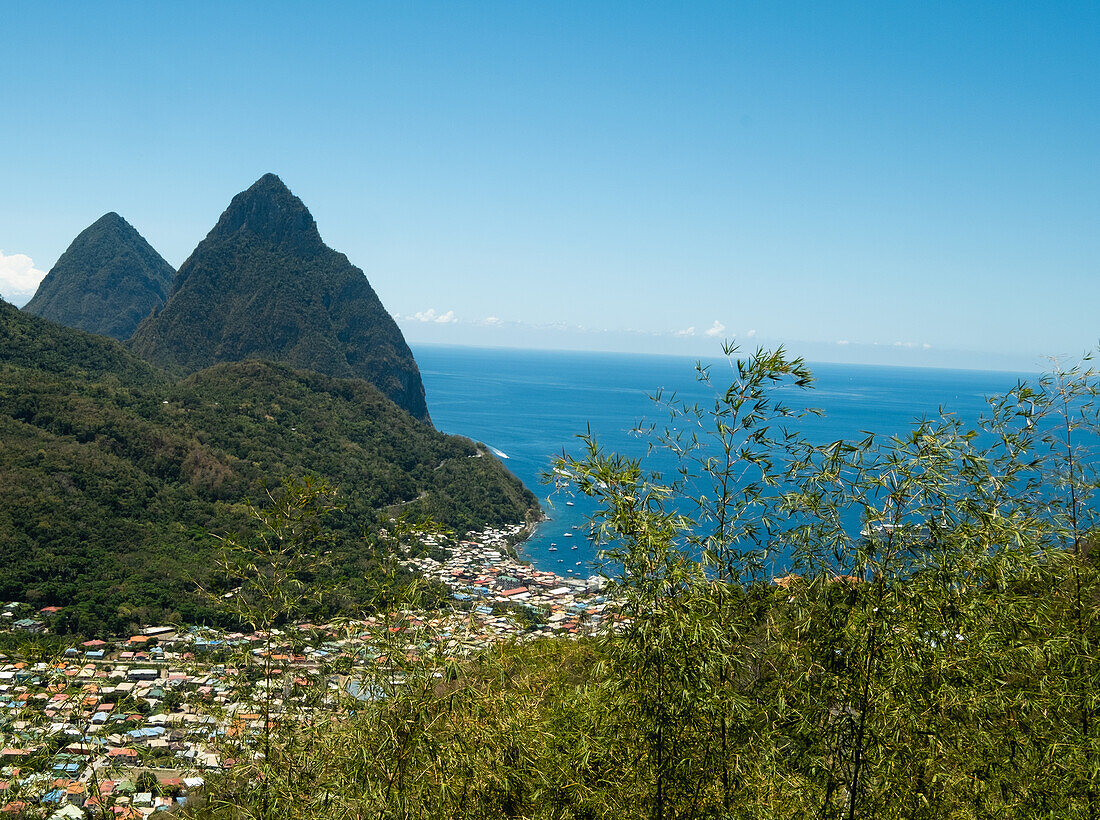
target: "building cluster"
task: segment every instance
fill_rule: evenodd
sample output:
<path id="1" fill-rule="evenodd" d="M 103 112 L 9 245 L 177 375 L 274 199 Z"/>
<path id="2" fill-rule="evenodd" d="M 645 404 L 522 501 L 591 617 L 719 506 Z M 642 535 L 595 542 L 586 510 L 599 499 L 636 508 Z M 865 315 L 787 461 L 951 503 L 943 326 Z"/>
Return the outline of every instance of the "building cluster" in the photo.
<path id="1" fill-rule="evenodd" d="M 354 702 L 385 696 L 386 685 L 401 685 L 403 670 L 440 659 L 468 656 L 501 641 L 591 634 L 610 616 L 601 578 L 566 578 L 530 567 L 513 556 L 510 547 L 521 528 L 490 529 L 437 553 L 445 559 L 408 558 L 424 576 L 439 581 L 451 591 L 451 606 L 434 611 L 402 610 L 367 618 L 320 625 L 306 623 L 249 634 L 202 627 L 147 626 L 132 636 L 94 638 L 64 648 L 57 657 L 32 658 L 0 654 L 0 817 L 32 810 L 50 818 L 146 817 L 186 802 L 211 774 L 239 762 L 269 720 L 308 720 L 315 709 L 337 711 Z M 45 634 L 59 607 L 34 609 L 20 602 L 0 603 L 0 631 Z M 441 547 L 426 535 L 426 547 Z"/>
<path id="2" fill-rule="evenodd" d="M 185 802 L 190 791 L 203 784 L 202 771 L 221 766 L 216 740 L 217 722 L 200 707 L 222 684 L 215 672 L 180 662 L 174 647 L 175 631 L 154 629 L 163 639 L 155 656 L 146 649 L 153 636 L 140 635 L 116 644 L 97 639 L 63 653 L 66 657 L 35 661 L 0 655 L 0 812 L 18 814 L 33 806 L 49 809 L 48 817 L 102 816 L 106 808 L 119 817 L 141 817 Z"/>
<path id="3" fill-rule="evenodd" d="M 449 588 L 456 605 L 486 619 L 486 626 L 520 639 L 550 636 L 590 634 L 602 624 L 608 602 L 600 593 L 606 581 L 598 575 L 585 579 L 560 576 L 552 572 L 538 570 L 512 556 L 508 547 L 521 528 L 517 526 L 484 530 L 477 539 L 460 541 L 442 562 L 426 556 L 409 561 L 424 576 L 441 582 Z M 525 613 L 521 619 L 492 617 L 517 612 Z"/>

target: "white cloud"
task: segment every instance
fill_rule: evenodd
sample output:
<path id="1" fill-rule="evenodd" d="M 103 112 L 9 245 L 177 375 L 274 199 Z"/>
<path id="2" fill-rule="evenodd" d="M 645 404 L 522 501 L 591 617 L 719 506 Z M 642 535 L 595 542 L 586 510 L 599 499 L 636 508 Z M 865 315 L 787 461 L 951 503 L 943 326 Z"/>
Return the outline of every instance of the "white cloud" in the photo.
<path id="1" fill-rule="evenodd" d="M 695 328 L 696 327 L 692 326 L 682 330 L 674 331 L 674 336 L 681 337 L 691 337 L 695 335 Z"/>
<path id="2" fill-rule="evenodd" d="M 842 346 L 850 344 L 849 340 L 844 339 L 846 340 L 837 340 L 835 343 Z"/>
<path id="3" fill-rule="evenodd" d="M 727 327 L 718 320 L 715 319 L 711 327 L 705 331 L 705 334 L 710 337 L 716 337 L 722 335 Z"/>
<path id="4" fill-rule="evenodd" d="M 750 329 L 746 334 L 746 338 L 750 338 L 750 339 L 756 336 L 757 331 L 754 329 Z"/>
<path id="5" fill-rule="evenodd" d="M 17 304 L 22 304 L 32 296 L 46 273 L 35 268 L 32 258 L 24 254 L 6 255 L 0 250 L 0 296 Z"/>
<path id="6" fill-rule="evenodd" d="M 442 324 L 455 323 L 458 321 L 453 310 L 449 310 L 442 314 L 437 314 L 433 307 L 427 310 L 417 312 L 410 317 L 405 317 L 425 323 L 437 323 Z"/>
<path id="7" fill-rule="evenodd" d="M 481 320 L 480 324 L 485 326 L 498 327 L 503 326 L 504 322 L 499 318 L 494 316 L 490 316 Z"/>

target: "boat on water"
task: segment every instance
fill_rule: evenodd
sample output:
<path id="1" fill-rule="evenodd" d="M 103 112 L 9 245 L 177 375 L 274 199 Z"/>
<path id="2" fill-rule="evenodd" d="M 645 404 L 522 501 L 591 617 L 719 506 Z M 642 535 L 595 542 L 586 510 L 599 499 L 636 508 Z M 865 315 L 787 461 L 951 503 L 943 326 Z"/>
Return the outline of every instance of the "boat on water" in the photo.
<path id="1" fill-rule="evenodd" d="M 573 533 L 569 532 L 567 532 L 563 534 L 563 538 L 564 537 L 570 538 L 568 537 L 573 537 Z"/>
<path id="2" fill-rule="evenodd" d="M 557 547 L 552 545 L 548 549 L 549 552 L 553 552 L 557 551 Z"/>
<path id="3" fill-rule="evenodd" d="M 865 539 L 872 539 L 882 541 L 886 541 L 892 538 L 898 540 L 902 539 L 911 540 L 926 541 L 930 536 L 930 531 L 927 524 L 872 522 L 861 529 L 860 536 Z"/>
<path id="4" fill-rule="evenodd" d="M 576 550 L 577 548 L 577 546 L 576 545 L 572 545 L 571 548 L 572 550 Z"/>
<path id="5" fill-rule="evenodd" d="M 574 502 L 572 501 L 567 501 L 566 504 L 566 506 L 574 506 Z"/>

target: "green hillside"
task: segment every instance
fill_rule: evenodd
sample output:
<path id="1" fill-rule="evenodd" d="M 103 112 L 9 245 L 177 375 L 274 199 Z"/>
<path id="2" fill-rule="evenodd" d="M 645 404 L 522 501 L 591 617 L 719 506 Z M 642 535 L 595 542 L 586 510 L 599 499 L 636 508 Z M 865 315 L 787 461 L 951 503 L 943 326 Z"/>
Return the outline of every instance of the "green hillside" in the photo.
<path id="1" fill-rule="evenodd" d="M 229 532 L 246 524 L 243 502 L 288 475 L 317 474 L 339 488 L 344 511 L 332 521 L 337 531 L 335 580 L 343 580 L 355 605 L 368 604 L 377 555 L 368 531 L 381 509 L 400 508 L 414 515 L 430 515 L 455 530 L 520 520 L 537 509 L 536 498 L 490 454 L 467 439 L 442 434 L 415 420 L 364 381 L 339 379 L 261 361 L 220 364 L 177 381 L 145 363 L 116 342 L 54 325 L 0 302 L 0 493 L 6 502 L 0 508 L 0 598 L 69 606 L 72 629 L 125 629 L 129 623 L 174 617 L 192 620 L 212 617 L 195 592 L 209 565 L 211 541 L 206 532 Z"/>

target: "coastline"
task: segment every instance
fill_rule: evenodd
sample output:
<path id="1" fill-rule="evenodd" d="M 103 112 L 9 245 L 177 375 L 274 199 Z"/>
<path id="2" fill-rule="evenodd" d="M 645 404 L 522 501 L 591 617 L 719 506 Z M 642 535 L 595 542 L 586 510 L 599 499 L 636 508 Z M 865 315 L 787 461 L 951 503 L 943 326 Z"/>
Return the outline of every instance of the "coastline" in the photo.
<path id="1" fill-rule="evenodd" d="M 442 583 L 449 589 L 456 611 L 469 613 L 472 619 L 488 619 L 520 615 L 519 609 L 525 610 L 523 629 L 515 631 L 512 637 L 528 639 L 564 635 L 593 634 L 602 622 L 608 601 L 601 593 L 607 580 L 597 575 L 584 578 L 563 576 L 551 571 L 539 569 L 518 554 L 509 555 L 508 542 L 535 524 L 526 523 L 500 528 L 488 528 L 451 544 L 442 544 L 433 536 L 424 536 L 421 541 L 429 546 L 445 548 L 449 555 L 441 562 L 427 556 L 408 559 L 406 563 L 425 577 Z M 499 621 L 483 622 L 484 627 L 500 627 Z"/>

